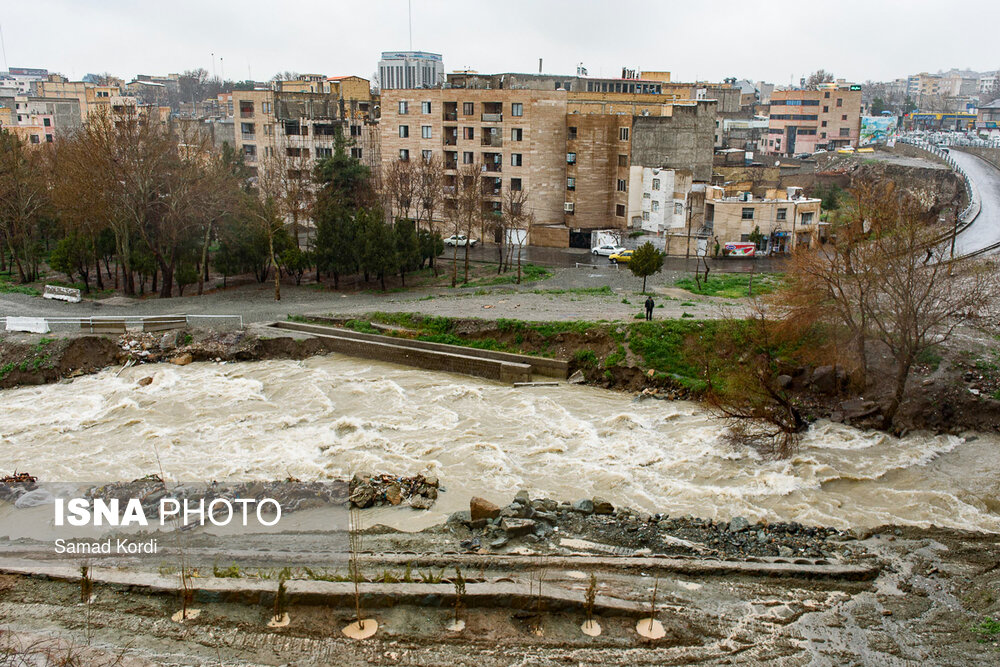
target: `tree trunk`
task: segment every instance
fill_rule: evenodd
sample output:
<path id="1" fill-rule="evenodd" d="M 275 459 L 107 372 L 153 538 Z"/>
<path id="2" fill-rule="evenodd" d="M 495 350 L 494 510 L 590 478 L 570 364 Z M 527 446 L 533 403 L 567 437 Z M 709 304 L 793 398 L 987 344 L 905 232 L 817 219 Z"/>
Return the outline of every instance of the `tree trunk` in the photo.
<path id="1" fill-rule="evenodd" d="M 893 396 L 883 415 L 883 429 L 887 430 L 891 429 L 896 414 L 901 404 L 904 395 L 910 369 L 912 365 L 915 354 L 909 352 L 902 361 L 901 359 L 896 375 L 895 382 L 895 388 Z"/>
<path id="2" fill-rule="evenodd" d="M 211 227 L 211 223 L 210 221 L 206 227 L 205 237 L 203 243 L 201 257 L 201 263 L 204 270 L 203 272 L 199 272 L 199 279 L 197 291 L 198 296 L 203 294 L 204 283 L 208 280 L 208 249 L 210 241 Z"/>
<path id="3" fill-rule="evenodd" d="M 469 250 L 470 246 L 469 239 L 467 238 L 465 246 L 464 271 L 464 282 L 468 284 L 469 278 Z"/>
<path id="4" fill-rule="evenodd" d="M 160 292 L 160 298 L 172 298 L 173 281 L 174 273 L 174 266 L 163 263 L 161 264 L 162 272 L 162 286 Z M 156 291 L 154 286 L 153 291 Z"/>
<path id="5" fill-rule="evenodd" d="M 273 231 L 269 236 L 269 258 L 274 270 L 275 301 L 280 301 L 281 296 L 280 293 L 280 273 L 274 252 L 274 246 L 273 242 L 274 236 Z"/>
<path id="6" fill-rule="evenodd" d="M 458 249 L 457 242 L 453 247 L 453 262 L 452 277 L 451 284 L 452 288 L 456 287 L 457 281 L 457 247 Z"/>

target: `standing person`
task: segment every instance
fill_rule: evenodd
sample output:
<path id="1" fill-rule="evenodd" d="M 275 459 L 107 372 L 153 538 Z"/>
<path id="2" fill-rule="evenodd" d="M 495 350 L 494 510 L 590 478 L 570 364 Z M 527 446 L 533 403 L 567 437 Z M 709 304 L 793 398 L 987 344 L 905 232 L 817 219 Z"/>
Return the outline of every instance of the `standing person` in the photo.
<path id="1" fill-rule="evenodd" d="M 647 296 L 645 303 L 646 320 L 651 322 L 652 318 L 653 309 L 655 304 L 651 296 Z"/>

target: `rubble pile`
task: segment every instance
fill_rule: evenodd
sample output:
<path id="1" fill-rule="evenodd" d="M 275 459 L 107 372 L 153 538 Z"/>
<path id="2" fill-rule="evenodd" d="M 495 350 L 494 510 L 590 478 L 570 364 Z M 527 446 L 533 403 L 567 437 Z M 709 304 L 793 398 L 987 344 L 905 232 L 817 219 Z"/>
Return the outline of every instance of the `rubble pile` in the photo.
<path id="1" fill-rule="evenodd" d="M 404 502 L 414 509 L 429 509 L 438 497 L 438 492 L 445 490 L 439 487 L 438 477 L 418 475 L 411 477 L 402 477 L 385 474 L 375 475 L 367 473 L 357 473 L 350 482 L 349 499 L 351 506 L 365 508 L 374 506 L 399 505 Z"/>

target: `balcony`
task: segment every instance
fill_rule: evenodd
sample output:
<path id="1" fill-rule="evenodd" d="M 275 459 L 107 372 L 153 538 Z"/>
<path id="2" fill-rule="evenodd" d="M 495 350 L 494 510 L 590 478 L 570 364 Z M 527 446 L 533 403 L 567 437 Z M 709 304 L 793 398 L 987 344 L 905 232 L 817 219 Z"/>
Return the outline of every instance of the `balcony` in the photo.
<path id="1" fill-rule="evenodd" d="M 502 147 L 503 143 L 502 135 L 498 132 L 493 132 L 485 131 L 481 138 L 481 146 L 488 147 Z"/>
<path id="2" fill-rule="evenodd" d="M 484 171 L 489 172 L 497 173 L 502 172 L 502 163 L 497 162 L 495 163 L 485 163 L 483 167 Z"/>
<path id="3" fill-rule="evenodd" d="M 458 116 L 457 111 L 452 111 L 448 112 L 443 112 L 443 121 L 457 121 Z"/>
<path id="4" fill-rule="evenodd" d="M 241 136 L 244 141 L 255 141 L 256 137 L 255 133 L 251 132 L 243 132 Z"/>
<path id="5" fill-rule="evenodd" d="M 502 122 L 503 118 L 503 113 L 481 113 L 481 122 Z"/>
<path id="6" fill-rule="evenodd" d="M 457 160 L 450 161 L 445 161 L 443 164 L 443 168 L 446 170 L 457 170 L 458 166 Z"/>
<path id="7" fill-rule="evenodd" d="M 453 127 L 445 127 L 443 133 L 443 142 L 445 146 L 456 146 L 457 144 L 458 133 L 457 128 Z"/>

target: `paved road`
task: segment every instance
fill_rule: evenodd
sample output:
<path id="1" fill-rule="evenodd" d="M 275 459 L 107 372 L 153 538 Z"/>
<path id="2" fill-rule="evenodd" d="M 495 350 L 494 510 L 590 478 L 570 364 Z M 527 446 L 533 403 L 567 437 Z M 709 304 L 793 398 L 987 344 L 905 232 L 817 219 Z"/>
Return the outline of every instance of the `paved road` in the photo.
<path id="1" fill-rule="evenodd" d="M 971 225 L 958 235 L 956 242 L 956 254 L 966 254 L 1000 242 L 1000 171 L 982 159 L 954 148 L 950 153 L 957 163 L 965 170 L 980 194 L 982 205 L 979 215 Z"/>

